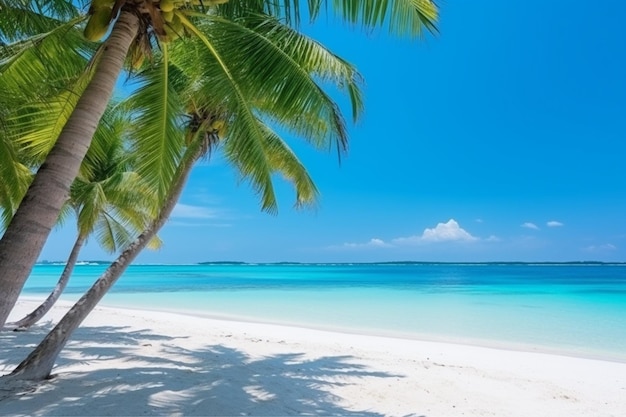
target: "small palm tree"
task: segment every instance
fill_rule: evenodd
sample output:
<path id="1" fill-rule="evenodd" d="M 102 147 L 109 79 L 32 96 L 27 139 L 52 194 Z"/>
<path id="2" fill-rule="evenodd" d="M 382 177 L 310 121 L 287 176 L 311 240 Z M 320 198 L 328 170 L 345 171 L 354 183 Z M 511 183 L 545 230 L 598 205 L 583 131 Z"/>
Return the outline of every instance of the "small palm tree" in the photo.
<path id="1" fill-rule="evenodd" d="M 94 62 L 86 84 L 46 159 L 46 163 L 41 166 L 0 242 L 0 281 L 3 291 L 0 301 L 0 326 L 5 323 L 61 209 L 111 95 L 125 62 L 137 63 L 145 55 L 151 55 L 155 39 L 163 53 L 163 58 L 167 63 L 169 43 L 182 34 L 189 34 L 200 39 L 200 44 L 220 65 L 216 67 L 232 88 L 238 88 L 229 71 L 237 69 L 237 63 L 222 62 L 214 40 L 220 38 L 220 32 L 206 33 L 227 20 L 234 25 L 238 18 L 260 13 L 283 17 L 289 22 L 296 24 L 301 14 L 298 1 L 248 0 L 236 0 L 220 5 L 221 1 L 205 1 L 196 6 L 184 1 L 116 0 L 103 12 L 102 2 L 93 2 L 89 8 L 90 19 L 95 19 L 110 27 L 109 35 Z M 431 0 L 397 0 L 390 2 L 383 0 L 344 0 L 333 2 L 332 9 L 345 20 L 371 27 L 387 25 L 396 32 L 420 35 L 424 27 L 433 30 L 438 11 Z M 68 9 L 76 8 L 71 1 L 55 0 L 45 2 L 46 8 L 41 8 L 37 1 L 27 2 L 3 0 L 3 16 L 18 15 L 25 9 L 30 18 L 19 22 L 25 26 L 41 17 L 43 9 L 44 19 L 59 18 Z M 314 18 L 326 9 L 324 0 L 308 1 L 310 17 Z M 239 145 L 233 142 L 231 151 L 243 158 L 241 151 L 249 146 L 243 136 L 233 135 L 242 140 Z M 249 156 L 249 162 L 265 160 L 258 149 Z M 249 66 L 261 57 L 258 53 L 244 57 Z M 85 29 L 88 37 L 95 39 L 98 31 L 90 30 L 90 21 Z M 240 42 L 232 29 L 229 40 L 231 46 Z M 233 102 L 240 102 L 245 96 L 242 90 L 232 97 Z M 0 33 L 10 23 L 0 19 Z M 267 182 L 269 177 L 254 177 L 255 182 Z M 259 76 L 256 87 L 261 89 L 265 81 Z M 179 137 L 170 135 L 174 129 L 166 126 L 169 138 Z M 252 115 L 247 115 L 248 125 L 253 126 Z M 236 132 L 245 122 L 232 125 Z M 265 204 L 270 204 L 271 196 L 265 195 Z M 77 21 L 86 19 L 83 15 L 76 17 Z M 175 172 L 170 165 L 169 176 Z M 157 154 L 148 157 L 159 159 Z"/>
<path id="2" fill-rule="evenodd" d="M 72 185 L 68 205 L 77 218 L 77 237 L 61 275 L 54 289 L 42 304 L 23 318 L 8 325 L 16 329 L 24 330 L 36 323 L 51 309 L 67 286 L 83 244 L 90 235 L 95 235 L 96 239 L 105 250 L 111 253 L 127 246 L 146 226 L 154 215 L 156 200 L 156 195 L 133 169 L 133 154 L 127 152 L 125 133 L 128 129 L 129 120 L 121 107 L 110 108 L 97 130 L 92 144 L 81 167 L 81 172 Z M 155 248 L 159 242 L 156 238 L 151 242 Z"/>

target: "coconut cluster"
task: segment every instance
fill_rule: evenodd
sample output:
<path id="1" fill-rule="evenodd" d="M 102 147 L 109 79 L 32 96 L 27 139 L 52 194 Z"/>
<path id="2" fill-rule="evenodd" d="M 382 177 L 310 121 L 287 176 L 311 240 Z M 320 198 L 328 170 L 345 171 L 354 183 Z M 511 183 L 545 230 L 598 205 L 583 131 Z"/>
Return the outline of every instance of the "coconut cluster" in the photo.
<path id="1" fill-rule="evenodd" d="M 109 29 L 109 27 L 112 17 L 112 9 L 116 0 L 92 0 L 89 19 L 84 29 L 84 36 L 91 41 L 99 41 L 105 36 Z"/>
<path id="2" fill-rule="evenodd" d="M 154 30 L 161 42 L 170 42 L 180 37 L 184 32 L 184 27 L 180 12 L 181 8 L 187 8 L 191 6 L 197 6 L 208 7 L 225 3 L 229 0 L 141 0 L 134 3 L 140 13 L 150 16 Z M 110 24 L 114 17 L 113 9 L 116 7 L 116 0 L 93 0 L 89 11 L 90 17 L 84 29 L 84 36 L 91 41 L 99 41 L 108 33 Z"/>

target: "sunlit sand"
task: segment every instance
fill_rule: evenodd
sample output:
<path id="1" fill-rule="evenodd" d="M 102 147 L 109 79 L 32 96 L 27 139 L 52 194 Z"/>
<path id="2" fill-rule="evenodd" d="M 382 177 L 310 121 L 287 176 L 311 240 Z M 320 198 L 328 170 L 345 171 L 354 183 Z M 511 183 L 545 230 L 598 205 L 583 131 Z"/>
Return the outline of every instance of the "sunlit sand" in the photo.
<path id="1" fill-rule="evenodd" d="M 166 313 L 98 307 L 88 318 L 62 353 L 54 372 L 56 377 L 40 385 L 11 393 L 4 392 L 0 405 L 0 415 L 247 415 L 482 416 L 619 416 L 626 410 L 626 363 L 461 345 L 327 332 L 302 328 L 218 320 Z M 51 328 L 49 321 L 26 333 L 7 332 L 0 334 L 0 374 L 7 374 Z M 35 308 L 35 301 L 20 301 L 12 316 L 16 317 Z M 57 321 L 70 304 L 60 302 L 49 318 Z"/>

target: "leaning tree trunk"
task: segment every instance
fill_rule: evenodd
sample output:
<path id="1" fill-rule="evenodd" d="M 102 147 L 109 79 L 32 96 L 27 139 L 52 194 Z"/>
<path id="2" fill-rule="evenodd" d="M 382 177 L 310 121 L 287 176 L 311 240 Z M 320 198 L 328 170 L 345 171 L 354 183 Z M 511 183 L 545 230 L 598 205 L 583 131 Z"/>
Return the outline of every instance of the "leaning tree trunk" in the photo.
<path id="1" fill-rule="evenodd" d="M 91 81 L 85 90 L 52 149 L 40 168 L 0 242 L 0 328 L 3 327 L 42 249 L 63 205 L 68 198 L 70 186 L 77 175 L 82 161 L 86 153 L 98 124 L 104 112 L 122 68 L 130 46 L 137 34 L 139 25 L 137 16 L 130 12 L 122 11 L 104 47 L 103 55 Z"/>
<path id="2" fill-rule="evenodd" d="M 185 158 L 181 163 L 177 178 L 171 188 L 158 216 L 146 230 L 133 242 L 129 245 L 67 313 L 55 327 L 42 341 L 28 357 L 9 375 L 2 378 L 13 378 L 19 380 L 42 380 L 49 377 L 57 357 L 73 333 L 109 290 L 141 251 L 166 222 L 181 194 L 188 177 L 195 162 L 203 153 L 202 147 L 196 144 L 186 152 Z"/>
<path id="3" fill-rule="evenodd" d="M 7 324 L 7 327 L 17 330 L 25 330 L 27 329 L 39 321 L 52 308 L 63 292 L 67 285 L 74 269 L 79 254 L 85 239 L 83 235 L 79 233 L 79 235 L 71 251 L 68 259 L 61 275 L 54 289 L 43 303 L 28 315 L 16 322 Z"/>

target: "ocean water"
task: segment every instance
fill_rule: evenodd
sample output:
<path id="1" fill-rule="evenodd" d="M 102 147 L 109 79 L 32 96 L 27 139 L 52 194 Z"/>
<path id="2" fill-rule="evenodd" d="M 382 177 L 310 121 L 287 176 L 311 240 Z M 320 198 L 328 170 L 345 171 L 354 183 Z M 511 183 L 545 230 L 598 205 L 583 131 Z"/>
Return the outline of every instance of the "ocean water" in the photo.
<path id="1" fill-rule="evenodd" d="M 599 357 L 626 362 L 626 264 L 398 264 L 257 264 L 163 265 L 132 265 L 103 301 L 103 305 L 182 312 L 197 315 L 239 320 L 266 322 L 352 332 L 564 353 L 579 356 Z M 56 282 L 64 266 L 47 264 L 36 266 L 24 289 L 24 295 L 45 297 Z M 78 265 L 63 298 L 75 301 L 97 278 L 107 265 Z"/>

